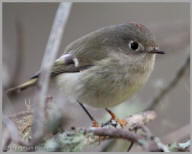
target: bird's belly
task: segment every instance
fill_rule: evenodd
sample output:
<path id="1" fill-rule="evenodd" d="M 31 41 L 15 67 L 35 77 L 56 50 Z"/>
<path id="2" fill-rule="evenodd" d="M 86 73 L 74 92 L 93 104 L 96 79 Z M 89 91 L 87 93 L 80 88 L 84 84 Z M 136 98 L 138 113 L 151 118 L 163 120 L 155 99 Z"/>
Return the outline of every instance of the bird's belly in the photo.
<path id="1" fill-rule="evenodd" d="M 83 103 L 96 107 L 100 108 L 111 107 L 122 103 L 129 99 L 135 92 L 143 86 L 145 82 L 144 78 L 146 78 L 142 75 L 137 75 L 134 77 L 129 78 L 129 76 L 123 75 L 117 75 L 117 73 L 116 72 L 114 77 L 113 74 L 108 73 L 104 76 L 103 73 L 92 74 L 91 72 L 85 73 L 87 72 L 82 72 L 78 73 L 69 73 L 57 76 L 57 81 L 58 85 L 62 88 L 65 94 L 71 96 L 75 98 L 82 103 Z"/>
<path id="2" fill-rule="evenodd" d="M 109 85 L 103 89 L 103 87 L 96 89 L 91 89 L 87 88 L 79 97 L 79 101 L 83 103 L 85 103 L 92 106 L 100 108 L 112 107 L 122 103 L 129 99 L 141 86 L 142 85 L 136 85 L 129 84 L 121 86 L 116 85 L 115 87 L 111 87 L 111 85 Z M 109 90 L 106 90 L 107 89 Z"/>
<path id="3" fill-rule="evenodd" d="M 78 98 L 80 102 L 85 103 L 92 106 L 101 108 L 110 107 L 120 104 L 126 101 L 136 92 L 143 86 L 146 80 L 145 81 L 145 76 L 141 75 L 135 75 L 134 79 L 133 76 L 130 79 L 129 75 L 117 75 L 117 73 L 115 73 L 115 77 L 114 75 L 109 73 L 108 75 L 97 74 L 97 75 L 91 77 L 85 81 L 82 80 L 83 85 L 81 96 L 80 94 Z"/>

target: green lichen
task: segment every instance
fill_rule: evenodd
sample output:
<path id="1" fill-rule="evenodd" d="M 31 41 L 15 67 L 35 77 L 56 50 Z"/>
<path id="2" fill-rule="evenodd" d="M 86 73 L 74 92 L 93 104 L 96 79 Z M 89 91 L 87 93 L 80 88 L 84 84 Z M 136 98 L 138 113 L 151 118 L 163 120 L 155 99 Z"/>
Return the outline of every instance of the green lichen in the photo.
<path id="1" fill-rule="evenodd" d="M 66 132 L 59 134 L 58 134 L 53 138 L 49 140 L 46 141 L 43 147 L 39 151 L 54 151 L 71 152 L 78 152 L 82 151 L 85 145 L 88 145 L 94 142 L 96 138 L 90 134 L 86 134 L 82 131 L 66 131 Z"/>

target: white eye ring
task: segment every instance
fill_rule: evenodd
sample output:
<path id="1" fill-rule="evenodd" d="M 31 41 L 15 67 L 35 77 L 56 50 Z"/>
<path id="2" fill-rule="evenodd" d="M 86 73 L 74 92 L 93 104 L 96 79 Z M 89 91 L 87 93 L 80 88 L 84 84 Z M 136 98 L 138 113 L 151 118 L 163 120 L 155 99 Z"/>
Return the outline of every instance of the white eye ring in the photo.
<path id="1" fill-rule="evenodd" d="M 131 40 L 128 45 L 131 50 L 136 51 L 140 51 L 142 47 L 143 49 L 143 46 L 139 43 L 136 41 Z"/>

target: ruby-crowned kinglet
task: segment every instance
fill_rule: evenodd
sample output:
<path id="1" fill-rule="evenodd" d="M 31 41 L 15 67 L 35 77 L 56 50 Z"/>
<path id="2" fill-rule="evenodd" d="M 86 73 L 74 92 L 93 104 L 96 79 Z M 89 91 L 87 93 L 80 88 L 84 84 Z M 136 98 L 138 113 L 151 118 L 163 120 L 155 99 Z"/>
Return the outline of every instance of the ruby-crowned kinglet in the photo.
<path id="1" fill-rule="evenodd" d="M 134 23 L 124 23 L 105 27 L 90 33 L 69 44 L 66 48 L 63 55 L 57 59 L 52 69 L 51 78 L 55 80 L 65 94 L 73 97 L 80 102 L 96 107 L 104 108 L 111 107 L 126 101 L 146 83 L 154 67 L 155 59 L 156 54 L 163 54 L 164 52 L 159 50 L 158 46 L 150 30 L 143 25 Z M 10 89 L 9 91 L 20 91 L 36 84 L 39 74 L 38 73 L 25 83 L 15 88 Z"/>

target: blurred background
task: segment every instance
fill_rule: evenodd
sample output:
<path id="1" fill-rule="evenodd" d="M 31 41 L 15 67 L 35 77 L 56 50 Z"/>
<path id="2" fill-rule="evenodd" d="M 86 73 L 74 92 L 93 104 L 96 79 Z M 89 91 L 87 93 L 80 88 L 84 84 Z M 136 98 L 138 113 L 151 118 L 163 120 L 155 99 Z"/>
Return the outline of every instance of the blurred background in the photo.
<path id="1" fill-rule="evenodd" d="M 189 3 L 132 3 L 74 3 L 71 12 L 63 37 L 62 44 L 59 51 L 58 57 L 63 53 L 67 44 L 76 39 L 90 32 L 105 26 L 132 21 L 146 25 L 154 34 L 159 43 L 160 49 L 166 52 L 166 54 L 157 56 L 156 64 L 153 72 L 149 80 L 143 89 L 142 89 L 133 97 L 127 102 L 118 106 L 111 108 L 119 118 L 123 118 L 129 115 L 143 110 L 164 87 L 166 87 L 175 76 L 178 70 L 184 63 L 189 53 L 190 13 L 190 7 Z M 4 76 L 3 85 L 5 90 L 25 81 L 39 70 L 44 53 L 45 48 L 58 4 L 56 3 L 3 3 L 3 62 Z M 153 134 L 160 137 L 168 134 L 190 123 L 190 101 L 189 70 L 175 88 L 162 99 L 155 109 L 157 113 L 157 118 L 148 125 Z M 69 101 L 65 101 L 65 96 L 59 93 L 57 89 L 52 84 L 48 94 L 53 97 L 54 101 L 59 103 L 62 107 L 62 111 L 66 118 L 63 127 L 68 128 L 72 126 L 79 126 L 83 127 L 90 126 L 91 123 L 88 117 L 83 111 L 78 104 Z M 33 89 L 29 89 L 18 95 L 8 100 L 4 99 L 3 104 L 4 109 L 9 115 L 26 109 L 27 104 L 33 104 L 32 98 L 33 96 Z M 87 106 L 88 109 L 99 122 L 103 122 L 110 118 L 104 109 L 98 109 Z M 120 147 L 124 144 L 120 141 L 120 146 L 114 146 L 113 151 L 123 151 Z M 104 145 L 97 146 L 91 149 L 97 151 Z"/>

